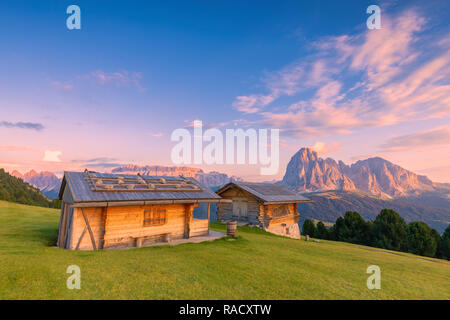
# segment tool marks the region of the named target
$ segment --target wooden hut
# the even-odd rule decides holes
[[[224,199],[232,200],[232,203],[219,203],[217,213],[218,220],[224,221],[229,220],[235,220],[239,223],[244,223],[257,226],[269,232],[293,238],[300,238],[300,233],[298,223],[299,216],[297,203],[310,201],[310,200],[280,185],[268,183],[238,183],[229,183],[220,188],[216,193]]]
[[[209,203],[216,203],[220,201],[220,197],[211,190],[203,186],[193,178],[108,174],[87,171],[83,172],[65,172],[58,198],[62,201],[57,247],[75,250],[85,250],[113,248],[139,247],[161,242],[167,242],[173,239],[187,238],[205,235],[209,234],[209,219],[194,219],[193,214],[194,207],[201,203],[208,203],[209,214]]]

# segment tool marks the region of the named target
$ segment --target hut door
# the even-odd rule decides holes
[[[243,200],[237,200],[233,201],[233,215],[237,216],[238,220],[248,220],[248,202]]]

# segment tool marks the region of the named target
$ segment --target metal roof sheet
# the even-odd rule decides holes
[[[222,199],[210,189],[202,185],[193,178],[183,177],[183,179],[189,180],[200,188],[195,191],[185,191],[181,190],[173,191],[165,191],[147,190],[144,192],[137,190],[118,191],[114,190],[108,191],[95,191],[92,189],[88,179],[86,173],[82,172],[65,172],[60,192],[60,199],[65,189],[68,186],[73,196],[75,202],[110,202],[115,201],[119,202],[126,201],[178,200],[207,200]],[[96,177],[101,178],[117,178],[122,177],[126,179],[136,179],[139,175],[101,173],[95,172]],[[180,179],[180,177],[160,176],[145,176],[145,179],[157,179],[164,178],[168,183]]]
[[[282,186],[277,184],[267,183],[255,183],[233,182],[227,184],[218,190],[217,193],[219,195],[230,188],[234,186],[242,189],[250,193],[258,198],[262,201],[266,203],[289,202],[302,202],[311,201],[311,200]]]

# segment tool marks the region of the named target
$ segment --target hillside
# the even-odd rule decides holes
[[[447,299],[450,295],[450,263],[446,261],[421,257],[409,254],[332,241],[308,242],[279,237],[254,228],[238,227],[238,240],[223,239],[208,243],[143,248],[139,249],[80,252],[69,251],[50,246],[55,243],[57,234],[58,214],[57,210],[0,202],[0,281],[2,285],[0,299],[265,299]],[[371,265],[378,265],[381,270],[381,290],[368,290],[366,286],[366,268]],[[81,270],[81,290],[67,290],[66,285],[67,275],[66,270],[69,265],[78,265]],[[224,225],[214,224],[213,229],[220,231],[225,231]]]
[[[392,209],[399,213],[407,222],[416,221],[423,221],[433,228],[442,233],[450,222],[450,208],[444,207],[446,203],[441,203],[441,208],[436,198],[429,199],[428,202],[419,198],[382,199],[359,192],[339,191],[326,191],[303,194],[314,202],[298,204],[300,213],[303,218],[317,219],[326,222],[335,222],[338,217],[344,215],[346,211],[357,211],[361,216],[367,220],[373,220],[381,209],[387,208]],[[439,198],[443,202],[447,200]],[[435,202],[437,206],[432,206]]]
[[[49,207],[49,201],[39,190],[39,189],[23,181],[23,180],[10,175],[2,169],[0,169],[0,200],[5,200],[25,204],[44,206]]]

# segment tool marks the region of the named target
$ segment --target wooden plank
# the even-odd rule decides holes
[[[90,235],[92,244],[94,250],[98,250],[97,249],[94,236],[92,230],[90,226],[89,221],[84,210],[84,208],[81,208],[81,211]],[[95,210],[92,216],[95,215],[96,209]]]
[[[192,212],[193,207],[190,205],[185,205],[185,238],[189,238],[190,236]]]
[[[70,208],[83,208],[100,207],[104,207],[108,206],[108,202],[84,202],[80,203],[75,203],[71,205],[70,204]]]
[[[66,230],[67,224],[68,206],[65,202],[63,206],[63,211],[62,224],[60,227],[60,235],[59,244],[60,248],[64,248],[65,246]]]
[[[66,233],[64,243],[64,248],[70,249],[70,240],[71,232],[72,218],[74,209],[72,209],[68,208],[67,212],[66,229]]]
[[[210,224],[210,203],[208,203],[207,214],[208,212],[208,234],[209,232],[210,226],[209,228]]]

